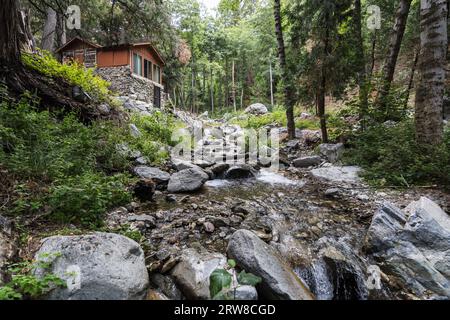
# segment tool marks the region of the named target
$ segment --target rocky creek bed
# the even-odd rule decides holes
[[[213,270],[224,267],[228,258],[236,260],[238,267],[262,277],[262,283],[255,288],[246,286],[239,289],[238,299],[446,299],[450,298],[450,220],[449,216],[450,196],[436,189],[378,190],[367,187],[358,176],[359,168],[338,166],[341,145],[322,145],[315,156],[308,142],[317,138],[315,132],[299,132],[300,139],[282,146],[280,171],[275,172],[260,167],[230,166],[221,164],[172,161],[171,168],[154,168],[138,162],[133,172],[142,179],[138,189],[151,201],[134,202],[126,207],[117,208],[106,215],[106,233],[49,237],[40,244],[41,236],[30,239],[24,251],[43,253],[60,252],[52,271],[72,284],[66,288],[57,290],[48,297],[55,299],[110,299],[209,299],[209,277]],[[125,227],[137,231],[143,236],[139,244],[127,238],[109,233]],[[379,273],[379,286],[371,287],[373,269]],[[237,130],[224,124],[226,130]]]

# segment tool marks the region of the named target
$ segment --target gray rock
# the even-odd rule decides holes
[[[35,257],[42,260],[42,256],[47,254],[58,254],[49,271],[67,282],[67,288],[57,288],[49,293],[46,299],[57,300],[139,300],[145,298],[149,283],[148,274],[145,264],[144,253],[140,246],[134,241],[121,235],[108,233],[95,233],[90,235],[76,236],[55,236],[44,239],[40,248]],[[37,269],[35,274],[39,277],[45,276],[46,271],[42,269]]]
[[[237,300],[258,300],[258,294],[256,288],[252,286],[247,285],[243,286],[238,286],[234,292],[234,299]]]
[[[231,167],[226,171],[225,176],[226,179],[238,179],[251,178],[256,177],[256,173],[257,173],[255,169],[249,165],[245,164],[240,164],[242,165],[235,165]]]
[[[450,218],[439,206],[430,200],[423,197],[419,201],[411,203],[405,210],[409,215],[389,203],[385,203],[375,214],[365,240],[365,246],[367,251],[373,254],[378,261],[382,262],[381,266],[384,272],[395,276],[408,288],[421,297],[427,298],[427,290],[438,296],[450,297]]]
[[[203,185],[209,178],[208,174],[203,171],[204,170],[198,169],[184,169],[172,175],[169,181],[168,186],[168,192],[172,193],[191,192],[199,190]]]
[[[268,110],[266,106],[260,103],[256,103],[251,105],[245,109],[245,113],[256,115],[260,115],[267,114],[268,112]]]
[[[209,284],[209,278],[211,274],[215,269],[224,267],[227,261],[226,257],[219,253],[199,252],[194,249],[186,249],[182,252],[180,261],[174,268],[172,271],[172,276],[174,277],[175,281],[184,294],[189,299],[196,299],[205,300],[210,299]]]
[[[234,233],[230,239],[227,250],[229,257],[234,259],[240,267],[262,278],[263,282],[258,287],[260,295],[267,299],[298,300],[310,300],[315,298],[313,296],[303,283],[283,260],[277,251],[256,236],[253,232],[246,230],[239,230]]]
[[[109,115],[111,111],[111,109],[108,104],[102,104],[97,107],[97,108],[100,114],[103,115]]]
[[[135,124],[131,124],[129,125],[130,129],[130,132],[132,136],[132,137],[137,138],[138,138],[142,135],[140,131]]]
[[[336,167],[338,166],[331,166],[327,167],[318,168],[311,170],[311,173],[314,177],[334,182],[356,183],[360,183],[362,181],[358,175],[361,170],[361,168],[354,166]]]
[[[309,157],[304,157],[296,159],[293,162],[294,167],[299,168],[306,168],[308,167],[320,165],[322,162],[322,161],[321,157],[317,156],[311,156]]]
[[[291,149],[298,149],[300,146],[300,140],[294,139],[296,140],[291,140],[286,143],[286,147],[290,148]]]
[[[334,163],[338,162],[341,158],[345,149],[343,143],[338,143],[340,144],[321,144],[319,147],[319,151],[322,156],[326,158],[328,162],[333,163]]]
[[[158,289],[166,296],[170,299],[175,300],[182,300],[183,296],[180,290],[178,289],[172,276],[167,275],[163,275],[157,273],[152,275],[150,279],[153,285]]]
[[[145,215],[145,214],[143,215],[135,215],[128,217],[128,221],[131,222],[143,222],[147,228],[152,228],[156,227],[156,221],[154,217],[149,215]]]
[[[178,159],[172,159],[172,162],[175,168],[179,171],[187,169],[197,169],[201,170],[201,167],[198,166],[189,161]]]
[[[210,168],[212,172],[216,175],[220,175],[222,174],[230,168],[229,164],[225,163],[218,163]]]
[[[336,188],[330,188],[325,191],[325,196],[330,197],[334,197],[338,195],[339,195],[340,191],[340,189]]]
[[[170,177],[170,174],[159,169],[154,167],[142,166],[138,166],[133,169],[133,170],[136,175],[143,179],[149,179],[153,180],[157,182],[165,182],[169,181]]]

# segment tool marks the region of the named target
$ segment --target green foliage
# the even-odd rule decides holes
[[[416,185],[430,183],[435,183],[448,188],[450,187],[450,130],[445,131],[445,140],[442,145],[435,147],[418,145],[415,139],[415,131],[412,121],[403,121],[394,126],[379,125],[368,129],[368,130],[353,137],[350,143],[352,147],[346,154],[348,164],[355,164],[360,165],[365,169],[364,176],[370,183],[379,186],[397,186],[408,187],[411,185]]]
[[[177,143],[171,140],[172,133],[179,124],[175,120],[171,115],[160,111],[156,111],[151,115],[147,116],[143,116],[135,114],[132,118],[132,122],[137,126],[141,134],[139,137],[130,137],[130,145],[133,149],[140,150],[145,157],[152,163],[160,163],[167,159],[169,155],[166,146],[169,145],[173,146]]]
[[[246,273],[243,269],[237,276],[236,267],[236,261],[230,258],[227,262],[227,266],[223,269],[218,269],[214,270],[210,276],[210,296],[215,300],[230,300],[235,299],[235,290],[240,286],[246,285],[255,286],[263,280],[261,278],[250,273]]]
[[[232,282],[232,276],[229,272],[224,269],[217,269],[213,271],[213,272],[210,276],[210,293],[213,298],[217,296],[222,290],[231,288],[230,287]]]
[[[97,173],[87,173],[80,176],[67,177],[63,180],[56,180],[50,190],[50,193],[46,202],[50,207],[54,218],[60,221],[67,222],[80,222],[85,225],[91,225],[95,227],[100,224],[102,215],[110,208],[126,204],[131,201],[131,194],[125,189],[129,181],[127,176],[119,174],[110,177]]]
[[[48,76],[56,79],[61,78],[65,80],[72,85],[76,85],[80,87],[93,97],[99,100],[107,100],[111,94],[108,88],[110,84],[100,77],[95,75],[93,68],[86,68],[78,63],[77,62],[73,62],[62,64],[53,57],[49,52],[42,51],[34,54],[24,53],[22,55],[22,60],[26,66]]]
[[[55,275],[48,272],[54,261],[60,254],[56,254],[47,255],[40,257],[39,260],[32,262],[23,262],[11,265],[7,270],[11,281],[4,286],[0,287],[0,300],[38,299],[56,287],[65,287],[66,285],[64,281]],[[45,274],[44,276],[40,277],[35,276],[34,273],[38,269],[44,270]]]
[[[129,161],[116,150],[116,144],[127,138],[128,131],[110,122],[97,122],[87,126],[79,122],[74,115],[61,116],[59,121],[54,115],[46,111],[37,111],[32,102],[32,97],[24,96],[18,103],[4,101],[0,105],[0,164],[18,179],[14,187],[13,207],[9,211],[16,214],[29,214],[46,211],[59,221],[76,221],[88,225],[97,225],[100,220],[100,215],[113,206],[124,204],[131,199],[126,187],[130,179],[122,174],[110,175],[120,171],[126,171],[130,166]]]
[[[262,278],[259,277],[254,275],[251,273],[246,273],[245,270],[242,270],[239,274],[237,279],[239,284],[242,285],[246,285],[255,286],[260,283],[261,283],[262,279]]]

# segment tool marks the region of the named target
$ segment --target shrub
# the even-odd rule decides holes
[[[445,140],[442,145],[435,147],[426,147],[418,145],[415,140],[415,133],[414,126],[411,120],[408,120],[391,127],[380,125],[371,128],[364,132],[357,135],[350,141],[351,149],[346,152],[347,163],[361,165],[365,170],[364,177],[371,183],[375,185],[382,186],[390,185],[408,187],[406,186],[428,183],[437,183],[450,188],[450,130],[445,131]]]
[[[94,75],[94,69],[90,68],[86,68],[75,61],[63,64],[58,61],[48,52],[44,51],[33,54],[27,53],[22,53],[22,60],[27,67],[35,70],[47,76],[54,78],[62,78],[68,82],[69,84],[79,86],[91,96],[99,100],[107,100],[111,94],[108,88],[109,88],[110,84],[98,76]]]
[[[31,262],[27,261],[11,265],[7,270],[10,277],[11,281],[4,286],[0,286],[0,300],[36,299],[41,297],[56,287],[65,287],[66,285],[64,281],[55,275],[48,272],[54,261],[60,254],[54,254],[42,256],[38,261]],[[41,278],[34,275],[34,271],[39,268],[46,271],[46,275]]]

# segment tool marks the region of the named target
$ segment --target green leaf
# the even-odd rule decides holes
[[[231,259],[230,258],[227,262],[228,264],[231,268],[235,268],[236,267],[236,263],[235,260]]]
[[[237,279],[239,284],[244,285],[248,285],[255,286],[261,282],[262,282],[262,278],[255,275],[251,273],[246,273],[243,269],[239,274]]]
[[[226,271],[227,270],[221,269],[217,269],[213,271],[213,272],[210,276],[210,297],[214,297],[224,289],[230,287],[232,280],[231,274]]]

